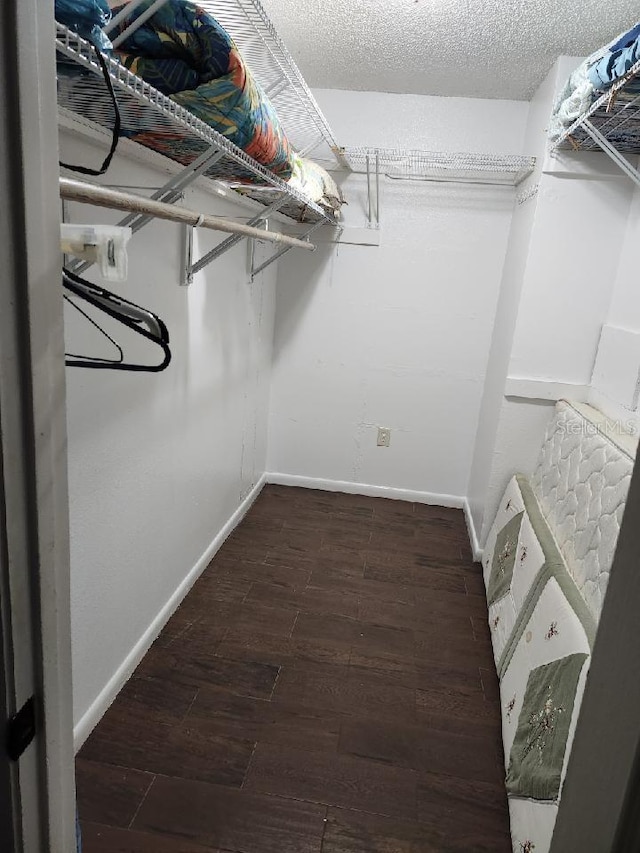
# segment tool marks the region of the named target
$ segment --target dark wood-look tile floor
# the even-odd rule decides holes
[[[78,799],[86,853],[450,853],[501,853],[511,850],[500,736],[500,715],[480,569],[472,560],[462,513],[452,509],[269,485],[194,587],[78,755],[77,766]]]

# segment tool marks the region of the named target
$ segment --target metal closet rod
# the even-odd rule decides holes
[[[265,230],[206,214],[201,214],[183,207],[154,200],[89,183],[60,177],[60,196],[64,199],[114,209],[149,215],[155,218],[162,219],[202,228],[233,234],[311,251],[315,250],[315,244],[276,232]]]

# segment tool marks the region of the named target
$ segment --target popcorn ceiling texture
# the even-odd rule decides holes
[[[640,19],[638,0],[517,0],[381,0],[262,0],[264,7],[310,86],[322,88],[522,100],[529,100],[558,55],[585,56]]]

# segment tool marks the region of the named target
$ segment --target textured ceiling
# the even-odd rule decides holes
[[[529,99],[559,54],[585,56],[640,19],[640,4],[633,0],[457,0],[261,0],[310,87],[523,100]]]

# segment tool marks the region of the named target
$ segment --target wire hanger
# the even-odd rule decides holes
[[[65,364],[69,366],[97,369],[110,369],[145,372],[160,372],[168,366],[171,360],[168,331],[162,320],[155,314],[99,286],[85,280],[63,268],[62,279],[63,287],[74,295],[111,317],[136,333],[160,347],[163,353],[163,358],[158,364],[150,365],[126,362],[122,348],[115,339],[65,293],[65,299],[94,325],[102,335],[114,345],[118,352],[118,356],[112,359],[66,353]]]

